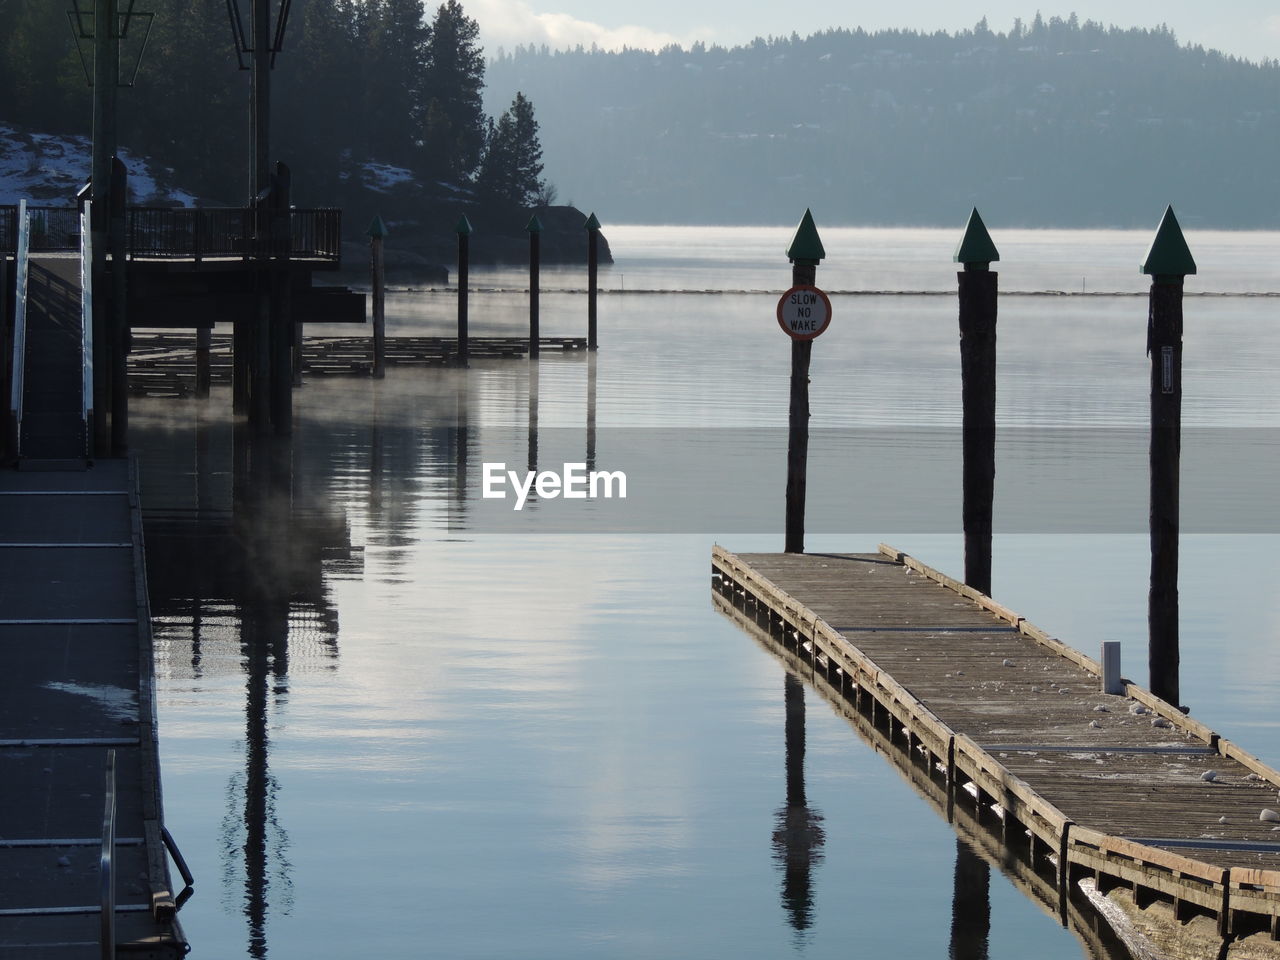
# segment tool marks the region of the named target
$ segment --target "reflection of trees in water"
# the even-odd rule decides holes
[[[785,752],[787,795],[786,804],[778,810],[773,835],[773,859],[783,873],[782,905],[794,930],[801,936],[813,925],[812,870],[823,860],[822,847],[825,840],[822,815],[808,808],[805,794],[804,771],[805,739],[805,711],[803,686],[795,676],[787,672],[784,677],[785,727]]]

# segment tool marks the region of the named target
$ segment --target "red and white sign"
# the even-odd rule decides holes
[[[783,331],[796,340],[812,340],[824,332],[830,323],[832,312],[831,303],[826,293],[813,285],[797,285],[786,291],[778,302],[777,313],[778,322]]]

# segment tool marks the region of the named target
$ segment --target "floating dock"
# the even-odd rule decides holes
[[[30,958],[116,956],[171,958],[184,956],[188,947],[175,913],[185,896],[172,894],[166,849],[189,879],[163,825],[157,745],[151,630],[136,479],[129,460],[99,460],[87,471],[0,472],[0,645],[5,663],[0,679],[0,956]]]
[[[196,384],[196,335],[172,332],[154,333],[134,332],[128,361],[130,394],[165,397],[193,396]],[[303,341],[301,374],[316,376],[370,376],[373,366],[373,347],[370,337],[307,337]],[[386,365],[429,366],[455,365],[459,346],[456,337],[433,337],[389,336],[386,340]],[[528,337],[474,337],[469,338],[468,357],[472,360],[524,358],[529,351]],[[230,385],[232,378],[232,337],[228,334],[212,334],[209,356],[211,383]],[[585,337],[540,337],[539,342],[542,352],[586,351]]]
[[[1065,921],[1069,891],[1078,889],[1098,902],[1117,904],[1162,952],[1174,940],[1202,939],[1206,927],[1229,956],[1280,956],[1280,818],[1262,812],[1280,810],[1280,773],[1136,684],[1124,681],[1122,695],[1103,694],[1099,664],[993,600],[883,544],[876,554],[735,554],[716,546],[712,558],[713,589],[766,632],[794,650],[831,689],[907,749],[951,797],[994,812],[1009,843],[1026,843],[1031,864],[1051,872]]]

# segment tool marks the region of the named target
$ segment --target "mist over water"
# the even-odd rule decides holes
[[[946,956],[961,941],[991,957],[1085,955],[1083,944],[998,867],[990,865],[985,948],[956,880],[982,874],[977,851],[811,687],[789,682],[782,661],[711,606],[707,557],[715,540],[735,550],[779,550],[789,347],[772,314],[789,277],[785,230],[619,227],[607,231],[618,263],[601,275],[604,289],[767,291],[603,296],[599,354],[545,352],[541,361],[478,361],[470,371],[393,367],[386,381],[312,379],[297,395],[293,443],[263,447],[236,433],[226,389],[207,402],[137,401],[132,423],[142,459],[167,822],[197,874],[197,894],[181,914],[197,957],[613,957]],[[996,535],[993,574],[996,599],[1092,655],[1103,638],[1123,641],[1125,675],[1145,681],[1147,357],[1145,300],[1129,297],[1011,297],[1000,302],[996,516],[1033,518]],[[1267,500],[1280,406],[1273,300],[1233,296],[1186,301],[1184,458],[1204,516],[1244,518],[1182,537],[1183,696],[1196,717],[1272,763],[1280,763],[1276,512]],[[825,492],[806,545],[812,550],[871,550],[882,539],[951,574],[962,570],[956,435],[960,398],[955,300],[943,295],[835,298],[832,328],[814,343],[810,482]],[[999,233],[1001,290],[1095,288],[1130,294],[1146,288],[1136,269],[1150,237],[1127,233]],[[824,230],[823,288],[955,290],[950,250],[959,232]],[[512,526],[481,497],[482,464],[499,459],[518,471],[577,461],[636,469],[627,501],[542,501]],[[1276,234],[1190,234],[1201,272],[1186,287],[1230,293],[1280,289]],[[526,326],[520,271],[475,273],[471,312],[471,335],[518,335]],[[391,333],[449,334],[457,301],[448,293],[398,293],[387,302]],[[541,301],[544,336],[584,335],[584,297],[550,291]],[[731,505],[738,519],[723,522],[697,505]],[[586,280],[562,271],[552,288],[577,290]]]

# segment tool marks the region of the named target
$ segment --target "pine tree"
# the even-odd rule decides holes
[[[423,0],[372,0],[367,6],[364,42],[366,62],[363,111],[367,134],[367,154],[372,158],[395,163],[412,164],[421,145],[421,120],[425,113],[421,91],[433,32],[425,25]]]
[[[430,174],[439,179],[462,183],[468,182],[476,172],[486,140],[486,127],[481,94],[484,83],[484,63],[481,49],[477,43],[479,28],[476,21],[466,16],[458,0],[447,0],[437,11],[430,28],[419,109],[422,119],[422,140],[427,152],[426,162]]]
[[[546,191],[546,184],[541,178],[543,168],[541,147],[532,102],[518,91],[511,107],[502,114],[496,122],[489,122],[486,147],[477,184],[479,191],[485,198],[524,206],[535,205]]]

